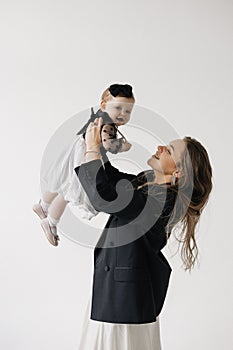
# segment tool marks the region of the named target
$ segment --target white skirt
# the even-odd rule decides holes
[[[159,318],[157,316],[156,322],[141,324],[117,324],[97,321],[90,319],[91,305],[91,298],[90,298],[87,305],[82,331],[80,344],[79,345],[78,350],[161,350]]]
[[[61,194],[65,200],[69,202],[73,205],[78,206],[82,217],[89,220],[93,217],[97,215],[99,212],[95,210],[85,192],[79,180],[77,175],[73,169],[78,166],[83,162],[85,157],[84,154],[86,150],[86,146],[85,141],[82,135],[78,135],[68,148],[63,149],[45,172],[41,177],[43,184],[43,192],[55,192]]]

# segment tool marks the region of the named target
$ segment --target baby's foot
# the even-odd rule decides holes
[[[41,220],[41,226],[48,240],[52,245],[57,246],[58,244],[58,240],[60,240],[59,236],[57,234],[57,227],[55,226],[50,226],[49,223],[48,218],[44,218],[46,219]]]
[[[47,217],[47,212],[42,208],[41,204],[41,200],[40,199],[39,203],[34,204],[32,208],[35,213],[41,218],[39,219],[43,219]]]

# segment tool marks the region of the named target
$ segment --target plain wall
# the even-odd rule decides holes
[[[1,285],[0,292],[0,347],[5,350],[52,350],[77,349],[86,305],[91,290],[93,251],[62,236],[59,247],[52,247],[46,240],[40,228],[38,219],[31,209],[32,204],[38,201],[40,194],[40,169],[43,153],[50,138],[58,127],[66,120],[80,111],[98,104],[102,91],[111,83],[119,82],[133,84],[137,104],[155,111],[169,121],[181,136],[194,136],[206,146],[212,163],[214,187],[209,204],[203,214],[197,235],[201,265],[196,267],[191,274],[184,272],[179,255],[174,255],[177,247],[174,242],[163,250],[173,269],[169,289],[164,308],[160,316],[162,350],[227,350],[233,347],[232,330],[232,205],[232,113],[233,49],[232,45],[233,23],[232,19],[233,5],[231,1],[192,0],[162,1],[103,0],[91,1],[14,1],[0,2],[1,72],[1,102],[0,106],[1,122],[1,227],[0,262]]]

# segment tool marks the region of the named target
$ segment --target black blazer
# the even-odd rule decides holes
[[[175,195],[166,185],[146,186],[141,189],[135,189],[130,182],[137,183],[138,176],[121,172],[112,165],[107,158],[106,164],[102,164],[101,160],[93,160],[82,164],[74,169],[92,204],[96,210],[111,214],[94,251],[94,269],[91,314],[91,319],[101,321],[113,323],[140,324],[154,322],[160,313],[163,306],[168,287],[170,275],[172,270],[161,250],[166,244],[166,237],[165,228],[173,208],[175,200]]]

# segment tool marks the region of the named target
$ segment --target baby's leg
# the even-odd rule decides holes
[[[46,214],[47,216],[49,206],[50,206],[55,197],[57,197],[58,193],[56,192],[50,192],[46,191],[48,192],[44,192],[40,201],[40,204],[43,210]]]
[[[53,200],[58,194],[57,192],[44,192],[42,196],[43,201],[49,204],[51,204]]]
[[[59,193],[55,198],[50,205],[48,209],[48,216],[41,221],[41,225],[50,243],[51,243],[56,246],[57,246],[59,238],[57,234],[57,225],[60,220],[60,218],[62,215],[68,202],[68,201],[64,200],[63,196]]]
[[[48,214],[48,209],[54,199],[58,194],[57,192],[44,192],[39,202],[39,203],[34,204],[32,208],[35,213],[42,219],[46,218]]]
[[[48,212],[49,216],[56,220],[57,221],[59,221],[65,209],[68,202],[68,201],[65,200],[61,194],[58,194],[54,200],[52,202],[49,207]]]
[[[57,225],[63,213],[68,202],[64,199],[62,195],[55,192],[45,192],[42,197],[39,204],[34,204],[33,209],[41,219],[41,226],[43,229],[47,238],[52,245],[57,246],[59,238],[57,234]]]

